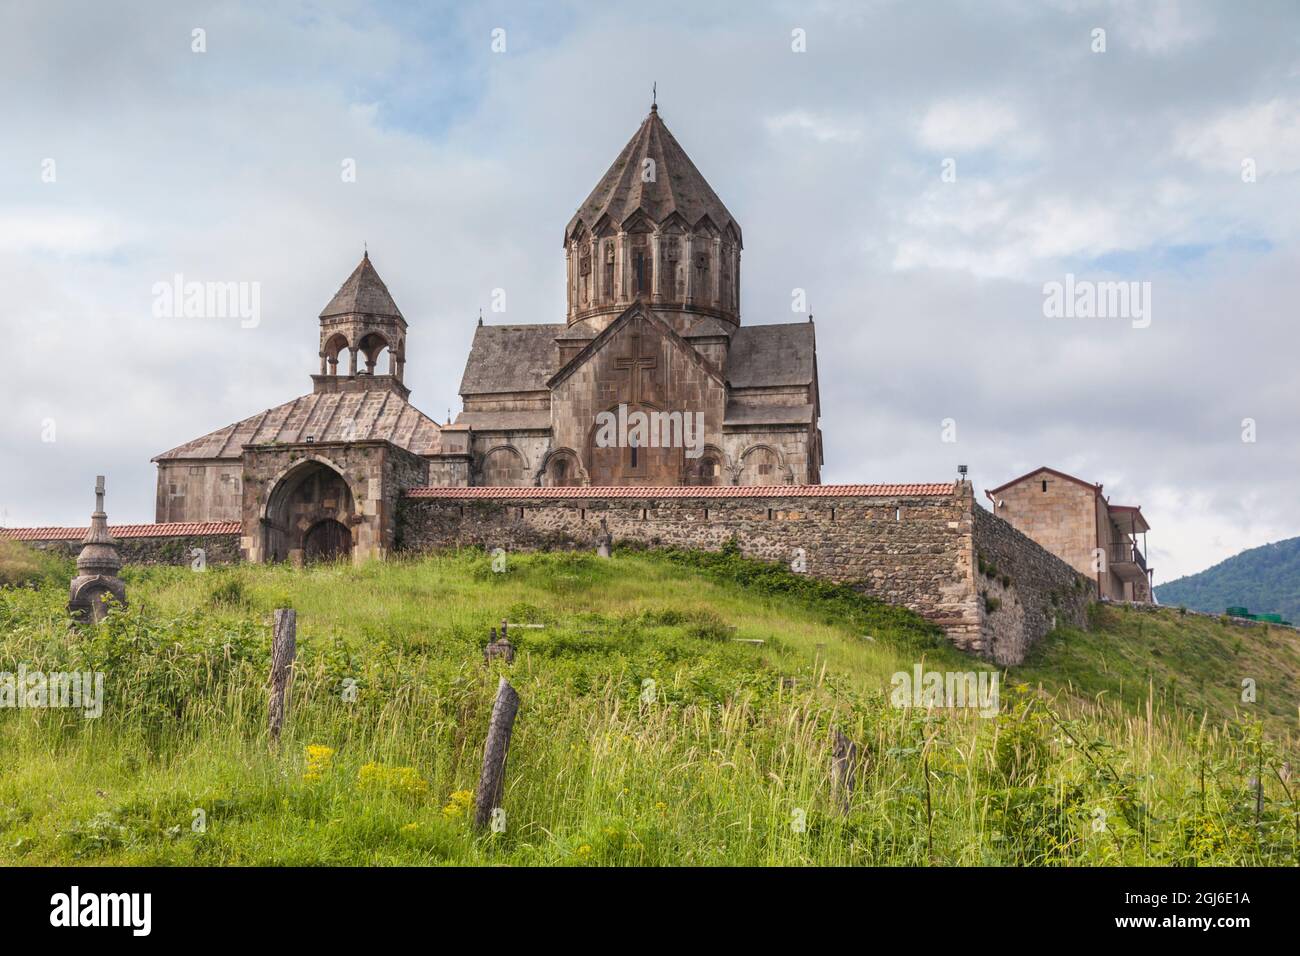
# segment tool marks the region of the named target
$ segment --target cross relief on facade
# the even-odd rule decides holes
[[[641,349],[642,336],[634,333],[631,337],[631,354],[614,358],[614,369],[629,372],[629,376],[631,391],[629,401],[633,403],[640,403],[642,399],[642,389],[641,370],[649,371],[657,368],[657,358],[652,354],[642,354]]]

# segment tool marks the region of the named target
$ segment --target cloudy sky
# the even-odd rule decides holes
[[[155,453],[308,391],[317,362],[317,314],[360,258],[363,241],[410,324],[407,376],[415,404],[438,419],[459,409],[457,386],[480,307],[490,322],[555,322],[563,319],[563,226],[644,117],[656,81],[661,115],[744,228],[743,322],[794,322],[792,290],[804,289],[817,324],[828,482],[948,480],[962,462],[982,491],[1043,463],[1102,483],[1114,502],[1143,505],[1157,582],[1201,569],[1244,548],[1300,534],[1300,327],[1300,10],[1293,2],[777,3],[331,3],[115,4],[12,0],[0,8],[0,285],[5,356],[0,377],[0,523],[85,523],[95,473],[107,473],[113,522],[153,520]],[[153,287],[175,277],[259,284],[261,321],[155,316]],[[1150,283],[1150,319],[1045,316],[1044,285],[1075,280]],[[493,289],[505,290],[505,314],[491,313]]]

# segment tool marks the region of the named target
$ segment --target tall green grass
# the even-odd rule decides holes
[[[469,552],[420,560],[316,568],[134,569],[129,580],[131,604],[89,631],[69,632],[58,589],[0,589],[0,670],[103,670],[108,677],[106,713],[96,721],[62,710],[0,710],[0,861],[7,863],[183,864],[920,865],[1294,864],[1298,863],[1293,744],[1248,720],[1144,702],[1087,701],[1085,689],[1004,685],[1000,716],[892,707],[889,677],[921,660],[931,670],[970,670],[981,666],[945,646],[934,628],[910,613],[731,555],[622,553],[609,562],[578,554],[513,557],[505,574],[493,573],[488,557]],[[468,817],[498,675],[507,674],[522,698],[507,770],[504,833],[476,833]],[[266,735],[270,616],[281,605],[298,609],[298,651],[289,720],[278,750]],[[840,728],[861,746],[860,781],[845,815],[829,796],[830,728]],[[503,617],[519,650],[513,665],[483,663],[482,648]]]

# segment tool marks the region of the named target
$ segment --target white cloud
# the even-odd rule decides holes
[[[941,151],[979,150],[995,146],[1007,146],[1010,135],[1018,130],[1020,124],[1014,111],[1006,104],[979,98],[960,98],[941,101],[930,106],[918,124],[917,137],[920,144],[927,149]]]
[[[1226,111],[1206,121],[1184,124],[1177,132],[1177,148],[1181,154],[1207,168],[1230,173],[1239,173],[1244,159],[1254,159],[1260,179],[1271,174],[1300,172],[1300,99],[1275,98],[1266,103],[1251,104]]]
[[[863,131],[859,121],[854,121],[827,115],[818,115],[803,111],[793,111],[767,118],[764,123],[769,132],[778,135],[797,135],[809,137],[816,142],[825,143],[850,143],[859,142],[863,136]]]
[[[0,254],[79,255],[106,254],[118,248],[124,240],[123,231],[119,224],[107,218],[89,214],[64,212],[56,209],[36,207],[0,213]]]

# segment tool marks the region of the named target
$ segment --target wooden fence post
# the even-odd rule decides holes
[[[482,768],[475,801],[475,826],[480,829],[488,825],[494,809],[499,807],[503,794],[506,764],[513,726],[520,702],[518,694],[503,676],[499,683],[486,738]]]
[[[850,800],[855,787],[856,768],[858,753],[857,746],[836,727],[833,732],[831,775],[831,788],[832,798],[842,815],[849,812]]]
[[[296,656],[296,611],[292,609],[275,609],[274,616],[271,675],[270,673],[269,726],[272,745],[278,744],[286,710],[286,694],[292,667]]]

